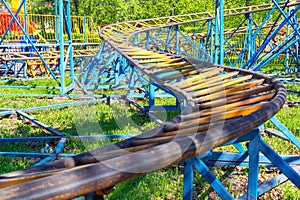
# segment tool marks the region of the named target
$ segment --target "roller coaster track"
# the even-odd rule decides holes
[[[124,22],[107,26],[101,29],[100,34],[102,38],[113,50],[117,51],[146,76],[156,83],[182,97],[186,103],[182,112],[171,120],[154,129],[132,138],[79,155],[61,160],[54,161],[44,165],[0,175],[0,188],[1,199],[68,199],[96,191],[100,195],[113,186],[121,182],[168,166],[208,151],[243,135],[265,122],[278,112],[285,102],[286,90],[278,81],[261,74],[245,70],[212,64],[162,52],[155,51],[132,45],[131,41],[134,34],[163,27],[189,23],[212,17],[210,13],[193,14],[143,20]],[[268,5],[259,7],[259,9],[270,9]],[[248,12],[241,9],[239,12]],[[225,11],[230,15],[230,11]]]

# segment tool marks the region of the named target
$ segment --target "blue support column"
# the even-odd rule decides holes
[[[171,33],[173,26],[169,26],[171,27],[168,27],[168,32],[166,40],[165,49],[164,48],[165,52],[168,52],[169,46],[170,41]]]
[[[27,23],[28,19],[27,21],[28,15],[27,16],[27,11],[26,7],[27,9],[26,0],[24,0],[24,28],[27,35],[28,33],[28,21]]]
[[[133,39],[131,43],[134,44],[137,42],[138,42],[138,34],[134,34]]]
[[[145,48],[148,49],[149,49],[150,37],[149,31],[146,31],[146,43]]]
[[[253,139],[249,142],[248,150],[249,158],[249,164],[248,183],[248,194],[247,199],[252,200],[258,199],[258,192],[257,194],[258,187],[258,183],[259,163],[259,131],[260,130],[256,129],[255,135]]]
[[[215,46],[214,63],[217,64],[224,65],[224,23],[224,0],[216,0],[215,6]]]
[[[118,85],[119,83],[119,73],[121,64],[120,64],[122,60],[123,59],[119,56],[113,66],[114,66],[114,81],[115,83],[113,84]]]
[[[286,51],[285,60],[285,71],[288,72],[289,66],[290,62],[289,64],[289,54],[290,48]],[[290,26],[288,23],[286,26],[286,36],[285,40],[286,39],[288,38],[288,34],[290,31]],[[288,13],[289,14],[290,14],[291,8],[289,8]],[[288,46],[288,44],[285,45]]]
[[[57,37],[55,37],[57,45],[59,42],[59,20],[58,5],[58,0],[55,0],[54,7],[55,5],[55,35]]]
[[[220,49],[219,44],[219,23],[220,25],[219,20],[219,10],[218,12],[219,6],[219,0],[216,0],[216,2],[215,7],[216,5],[215,12],[215,24],[214,31],[215,29],[214,42],[214,64],[218,64],[218,53]]]
[[[211,20],[208,23],[209,36],[211,37],[206,37],[206,48],[209,49],[210,49],[209,54],[212,59],[209,61],[213,62],[214,60],[213,61],[214,56],[213,51],[213,31],[214,33],[213,24]]]
[[[252,38],[253,34],[253,30],[252,28],[253,24],[252,13],[249,13],[248,18],[248,55],[247,59],[249,60],[253,55],[255,51],[256,45],[256,41],[255,36],[253,37]]]
[[[128,82],[129,86],[129,90],[128,97],[131,98],[134,94],[134,81],[135,83],[134,78],[135,78],[133,66],[130,64],[130,66],[129,71],[130,69],[129,75],[130,73],[129,84]]]
[[[176,25],[175,28],[175,43],[176,41],[175,46],[175,54],[178,55],[179,55],[179,39],[178,34],[179,30],[178,29],[178,25]]]
[[[65,63],[66,62],[67,64],[68,60],[67,58],[69,58],[70,76],[71,82],[68,88],[65,89],[65,93],[69,91],[75,87],[75,77],[74,68],[73,51],[72,34],[71,19],[70,0],[66,0],[66,13],[67,17],[66,24],[67,22],[68,39],[68,49],[69,47],[68,55],[64,56],[66,57]]]
[[[60,63],[59,61],[60,86],[60,95],[63,95],[75,87],[75,80],[74,67],[73,54],[72,35],[71,22],[70,13],[71,15],[70,6],[70,1],[68,0],[59,0],[58,4],[55,4],[59,7],[55,9],[57,10],[58,8],[59,20],[59,51]],[[66,86],[65,74],[67,65],[68,61],[69,62],[70,72],[70,77],[71,81],[70,85]],[[64,26],[66,30],[66,34],[68,35],[68,40],[65,41],[64,36]],[[67,51],[65,54],[65,45],[67,47]]]
[[[58,8],[59,16],[59,38],[60,58],[59,66],[60,80],[60,94],[62,95],[64,94],[65,82],[65,76],[64,59],[64,39],[63,35],[64,29],[63,30],[64,25],[63,8],[64,10],[63,4],[63,0],[59,0]]]
[[[185,162],[184,171],[184,189],[183,193],[184,195],[183,199],[186,200],[192,200],[193,192],[193,175],[194,177],[193,168],[193,160],[188,160]]]
[[[155,105],[155,88],[156,88],[150,81],[149,86],[149,108],[150,108]]]
[[[84,20],[84,25],[83,29],[84,35],[84,43],[88,42],[87,41],[87,30],[86,32],[87,26],[86,15],[84,15],[83,20],[84,18],[83,22]]]
[[[219,10],[220,14],[219,13],[220,21],[219,19],[220,23],[219,25],[220,27],[220,34],[219,32],[220,36],[220,59],[219,63],[220,65],[224,65],[224,47],[225,49],[224,44],[224,0],[219,0],[220,2],[220,6]]]

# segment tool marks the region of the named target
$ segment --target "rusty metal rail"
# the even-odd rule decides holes
[[[157,51],[153,51],[140,47],[132,45],[130,41],[135,33],[154,28],[192,22],[198,19],[199,15],[185,15],[166,19],[156,19],[125,22],[104,27],[100,34],[103,40],[122,55],[145,75],[157,83],[182,97],[186,103],[183,111],[178,116],[154,129],[138,136],[73,157],[55,161],[39,166],[6,174],[0,176],[0,188],[1,199],[68,199],[89,193],[95,192],[99,195],[105,194],[106,190],[121,182],[168,166],[212,149],[241,136],[265,122],[278,112],[283,105],[286,97],[285,88],[277,81],[261,74],[244,70],[206,63]]]

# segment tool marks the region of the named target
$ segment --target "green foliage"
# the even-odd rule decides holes
[[[29,4],[29,12],[35,14],[54,14],[54,1],[46,0],[47,1],[39,0],[31,0]]]
[[[209,10],[212,11],[214,6],[213,2],[209,2],[201,0],[178,0],[174,1],[170,0],[166,1],[154,0],[116,0],[112,1],[102,0],[88,0],[80,3],[79,14],[83,15],[89,13],[93,18],[97,24],[107,24],[124,21],[151,18],[182,14],[200,12]]]
[[[106,0],[88,0],[84,1],[74,0],[70,2],[72,15],[87,15],[91,16],[97,25],[110,24],[124,21],[150,18],[168,16],[201,12],[210,11],[214,12],[215,5],[215,1],[197,0],[168,0],[164,1],[160,0],[112,0],[114,1]],[[30,2],[30,12],[40,14],[54,14],[54,1],[48,1],[34,0]],[[255,5],[273,2],[269,0],[233,0],[231,1],[225,1],[225,9],[237,8],[249,5]],[[235,18],[236,23],[240,23],[240,19]]]
[[[142,19],[176,15],[209,11],[214,11],[215,5],[215,1],[197,0],[168,0],[164,1],[160,0],[116,0],[112,1],[104,0],[86,0],[88,1],[79,2],[79,12],[78,14],[82,15],[87,14],[91,15],[97,24],[109,24],[124,21]],[[266,0],[234,0],[230,1],[225,1],[225,9],[242,7],[248,5],[254,5],[268,3],[272,1]]]

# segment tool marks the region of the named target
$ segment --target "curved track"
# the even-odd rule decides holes
[[[203,13],[154,19],[125,22],[107,26],[102,29],[100,34],[104,41],[123,56],[144,74],[157,83],[182,97],[186,103],[183,111],[170,121],[152,130],[135,137],[70,158],[56,161],[40,166],[5,174],[0,176],[0,192],[2,199],[43,199],[47,198],[60,199],[68,199],[96,191],[96,193],[101,195],[109,188],[120,182],[157,170],[210,150],[245,134],[271,118],[283,106],[286,96],[286,92],[283,86],[275,80],[260,74],[244,70],[211,64],[161,52],[148,50],[131,44],[132,36],[136,33],[158,28],[193,22],[208,17],[210,13]]]

